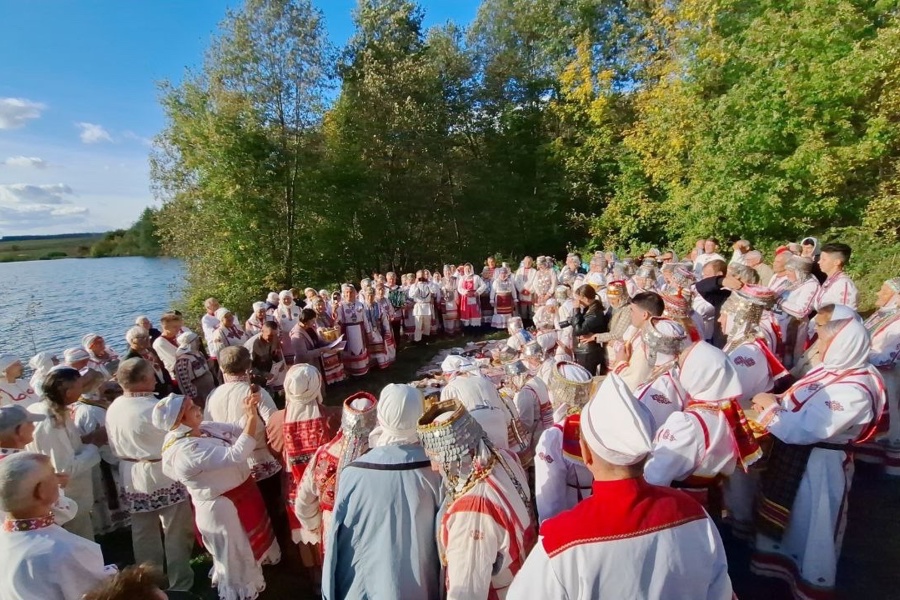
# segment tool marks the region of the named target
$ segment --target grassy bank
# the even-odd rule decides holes
[[[82,258],[90,256],[92,246],[103,238],[103,234],[86,234],[84,235],[61,238],[49,238],[9,241],[0,241],[0,262],[13,262],[39,260],[50,260],[60,258]]]

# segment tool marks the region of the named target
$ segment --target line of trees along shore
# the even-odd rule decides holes
[[[471,25],[448,23],[424,29],[422,8],[410,0],[360,0],[355,13],[355,32],[344,49],[328,42],[322,13],[306,0],[246,0],[242,7],[227,14],[199,69],[161,87],[168,125],[157,138],[151,164],[154,188],[164,205],[156,220],[166,251],[187,260],[189,304],[211,294],[240,307],[269,289],[356,279],[374,269],[405,271],[450,260],[479,260],[487,254],[563,253],[568,248],[635,248],[651,243],[687,250],[699,236],[743,236],[763,246],[809,234],[838,235],[869,245],[874,262],[897,250],[900,209],[900,1],[889,0],[484,0]],[[893,266],[880,263],[865,268],[879,275]]]

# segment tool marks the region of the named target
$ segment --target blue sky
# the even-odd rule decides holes
[[[130,225],[153,200],[149,185],[148,155],[152,138],[165,124],[157,99],[156,82],[165,79],[179,81],[187,67],[199,67],[206,48],[227,8],[240,6],[240,2],[221,0],[85,0],[71,1],[31,0],[0,0],[0,20],[5,24],[0,41],[0,235],[48,234],[87,231],[102,231]],[[461,24],[470,24],[476,13],[479,0],[420,0],[428,27],[451,19]],[[314,0],[314,4],[324,11],[331,41],[341,47],[353,33],[352,12],[357,0]]]

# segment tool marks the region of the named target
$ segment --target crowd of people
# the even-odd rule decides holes
[[[326,598],[733,598],[720,528],[753,545],[752,572],[784,580],[796,599],[826,598],[833,592],[855,459],[880,462],[888,474],[900,474],[900,385],[893,367],[900,353],[900,277],[884,282],[868,320],[857,312],[858,291],[845,270],[852,249],[811,239],[777,248],[769,266],[747,240],[737,240],[726,258],[714,239],[700,240],[685,259],[654,248],[632,259],[597,251],[585,261],[574,253],[558,266],[551,257],[525,258],[515,271],[489,258],[479,276],[471,264],[406,275],[379,274],[333,293],[307,288],[299,302],[291,290],[268,294],[241,327],[235,314],[210,297],[197,334],[175,310],[161,316],[159,331],[142,315],[124,335],[129,351],[120,357],[95,333],[61,355],[43,351],[27,361],[34,373],[25,381],[23,360],[0,355],[0,553],[7,563],[0,576],[0,600],[151,599],[192,589],[195,534],[212,558],[211,581],[222,600],[254,600],[266,587],[266,565],[295,559]],[[423,344],[432,336],[483,327],[508,330],[509,337],[485,356],[453,352],[442,361],[440,386],[424,388],[398,381],[373,395],[359,391],[344,399],[338,427],[322,402],[330,385],[392,364],[398,343]],[[130,526],[136,567],[106,566],[94,536]]]

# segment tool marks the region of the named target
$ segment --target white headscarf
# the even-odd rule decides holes
[[[185,400],[184,396],[171,394],[158,401],[154,407],[152,414],[152,423],[156,428],[167,432],[172,430],[176,423],[180,414]]]
[[[582,410],[580,424],[583,438],[592,451],[604,460],[614,465],[626,466],[636,464],[647,456],[652,450],[652,417],[648,409],[637,401],[625,383],[618,375],[610,374],[603,382],[597,393]]]
[[[293,365],[285,375],[284,386],[286,401],[285,423],[292,423],[322,418],[321,406],[322,399],[321,388],[322,380],[321,375],[317,369],[309,364],[302,363]]]
[[[840,304],[835,304],[832,315],[829,321],[837,321],[847,319],[853,319],[861,323],[864,321],[857,311],[848,306]]]
[[[64,351],[64,361],[67,366],[71,366],[74,362],[78,362],[82,360],[86,360],[91,358],[90,354],[83,348],[69,348]]]
[[[226,314],[232,314],[231,311],[224,307],[221,307],[215,311],[215,318],[221,323],[223,319]]]
[[[441,369],[444,374],[450,374],[460,372],[478,370],[477,364],[471,359],[463,356],[455,355],[449,355],[441,362]]]
[[[30,385],[38,395],[42,395],[41,385],[46,374],[55,366],[53,361],[57,357],[53,352],[45,351],[37,354],[30,359],[28,364],[34,370],[30,381]]]
[[[837,320],[833,318],[832,321],[837,321],[843,324],[837,333],[822,353],[822,367],[829,371],[842,371],[863,368],[869,366],[868,358],[871,347],[870,336],[864,325],[857,320],[852,318]]]
[[[193,343],[200,338],[195,332],[187,331],[180,334],[176,337],[176,342],[178,343],[178,347],[176,350],[176,356],[180,356],[194,350]]]
[[[735,366],[724,352],[708,343],[701,341],[695,344],[688,352],[686,357],[681,362],[679,381],[691,399],[706,402],[717,402],[736,398],[741,396],[743,392]]]
[[[5,375],[5,371],[11,366],[19,361],[18,357],[12,354],[2,354],[0,357],[0,373]]]
[[[412,386],[403,384],[388,384],[381,392],[377,406],[377,424],[369,437],[369,445],[373,447],[418,443],[417,424],[424,411],[424,398],[421,391]]]
[[[82,346],[87,352],[92,352],[91,346],[97,339],[101,337],[101,336],[95,333],[91,333],[86,335],[82,338]]]

